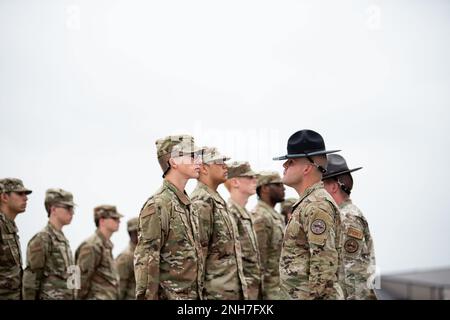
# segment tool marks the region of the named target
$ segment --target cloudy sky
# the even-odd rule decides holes
[[[379,267],[382,273],[450,266],[450,198],[447,191],[450,132],[448,127],[450,100],[450,2],[443,0],[423,1],[242,1],[169,1],[93,0],[49,1],[0,0],[0,148],[0,177],[19,177],[35,192],[29,197],[28,210],[17,218],[23,252],[29,239],[45,225],[47,217],[43,204],[45,189],[59,187],[73,192],[78,205],[73,223],[64,229],[74,251],[83,240],[94,232],[93,207],[100,204],[114,204],[128,218],[136,216],[144,202],[161,185],[161,172],[156,159],[155,139],[171,134],[188,133],[194,135],[199,145],[213,145],[236,160],[248,160],[256,170],[282,170],[281,163],[270,159],[285,153],[287,138],[296,131],[307,128],[321,132],[329,149],[341,149],[350,166],[364,166],[355,175],[354,202],[361,207],[371,225]],[[124,220],[119,232],[113,236],[115,256],[127,246],[126,224]],[[190,182],[187,188],[191,192],[196,183]],[[295,192],[288,187],[287,194],[294,197]],[[228,199],[228,193],[221,187],[221,194]],[[251,209],[255,202],[253,197],[247,206]]]

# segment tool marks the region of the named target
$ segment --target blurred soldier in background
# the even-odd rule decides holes
[[[44,204],[49,218],[46,226],[29,241],[27,248],[27,266],[24,272],[23,281],[23,298],[27,300],[73,300],[75,297],[75,289],[69,285],[69,278],[73,272],[74,261],[71,249],[69,243],[62,230],[63,227],[71,223],[73,217],[75,204],[71,193],[62,189],[47,189]]]
[[[351,173],[360,169],[363,167],[349,169],[345,160],[341,155],[332,154],[328,156],[328,164],[327,171],[323,178],[325,189],[329,192],[340,208],[343,230],[342,236],[343,236],[342,242],[343,246],[342,255],[344,271],[344,279],[340,279],[344,284],[344,290],[347,300],[360,299],[377,299],[373,289],[371,281],[376,270],[374,249],[373,242],[370,232],[368,223],[360,209],[352,203],[350,196],[353,186],[353,179]]]
[[[280,176],[277,172],[267,171],[263,171],[258,174],[257,187],[256,191],[258,198],[257,204],[252,213],[254,220],[255,230],[257,237],[261,261],[263,288],[262,298],[265,300],[279,299],[279,261],[283,238],[283,233],[285,225],[283,216],[274,209],[275,205],[284,200],[285,193],[285,189]]]
[[[26,210],[28,196],[32,191],[24,187],[23,183],[20,179],[12,178],[5,178],[0,180],[0,300],[20,300],[22,297],[22,275],[23,273],[21,252],[17,226],[14,221],[17,215]]]
[[[116,265],[119,273],[120,279],[120,287],[119,300],[136,300],[136,295],[135,291],[136,285],[134,270],[134,252],[137,244],[138,238],[137,234],[138,224],[138,218],[131,218],[127,223],[127,230],[130,238],[130,242],[128,247],[117,257],[116,261]]]
[[[285,224],[286,226],[292,214],[293,205],[299,200],[296,198],[286,198],[280,205],[280,213],[284,216]]]
[[[115,206],[107,205],[102,205],[94,208],[94,220],[97,228],[96,232],[79,246],[75,254],[76,262],[80,269],[81,287],[78,293],[78,299],[109,300],[114,300],[118,299],[119,291],[119,277],[112,254],[113,245],[110,239],[113,233],[119,229],[120,220],[123,216],[117,210]]]
[[[251,214],[247,211],[245,207],[249,197],[256,193],[256,182],[257,184],[256,174],[251,168],[249,162],[234,162],[228,165],[228,180],[224,183],[230,194],[230,198],[228,202],[228,207],[229,211],[233,216],[237,225],[239,235],[238,239],[241,245],[242,250],[244,274],[246,281],[248,293],[248,299],[253,300],[262,299],[262,281],[261,266],[256,234],[254,228],[254,223]]]

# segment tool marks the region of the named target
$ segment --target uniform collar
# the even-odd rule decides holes
[[[111,241],[107,239],[106,238],[100,231],[98,228],[95,233],[96,233],[96,234],[101,240],[104,246],[108,248],[113,248],[113,245]]]
[[[62,231],[57,230],[49,221],[47,224],[47,230],[54,234],[57,239],[62,242],[66,242],[67,240],[64,235]]]
[[[324,185],[322,181],[321,181],[312,185],[305,189],[305,190],[298,200],[293,206],[293,210],[307,197],[315,191],[324,188]]]
[[[237,210],[241,217],[245,219],[250,219],[250,217],[247,211],[244,207],[242,207],[230,198],[229,197],[228,203],[229,201],[230,206],[234,206]]]
[[[280,219],[281,217],[281,215],[273,208],[265,202],[261,200],[258,200],[257,205],[258,206],[259,206],[270,212],[273,217],[277,219]]]
[[[4,220],[7,228],[10,233],[18,233],[18,229],[16,224],[15,221],[9,219],[4,213],[0,212],[0,220]]]
[[[173,192],[183,204],[187,206],[191,204],[191,202],[185,191],[182,192],[177,189],[175,185],[170,182],[166,179],[164,179],[163,184],[164,187],[167,188]]]
[[[350,198],[348,198],[348,199],[342,202],[339,206],[339,208],[342,208],[348,205],[352,204],[352,202]]]
[[[259,199],[257,202],[257,205],[271,211],[274,211],[274,208],[273,208],[265,202],[263,200]]]
[[[225,201],[220,195],[218,192],[212,189],[205,184],[199,181],[198,180],[197,188],[198,188],[205,191],[206,192],[217,202],[223,204],[221,205],[226,205]]]

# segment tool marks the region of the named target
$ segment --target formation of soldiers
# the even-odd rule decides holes
[[[0,180],[0,299],[26,299],[37,300],[60,299],[206,299],[234,300],[309,299],[377,299],[371,282],[375,269],[374,247],[368,224],[361,211],[352,203],[350,196],[353,186],[352,172],[362,168],[349,169],[344,158],[336,154],[339,150],[326,151],[322,135],[311,130],[299,130],[288,139],[287,154],[273,160],[285,160],[283,177],[272,171],[254,172],[248,162],[229,162],[230,158],[222,154],[215,147],[196,147],[193,137],[186,135],[169,136],[156,141],[157,157],[163,173],[162,187],[145,202],[138,217],[126,222],[130,240],[129,247],[114,260],[110,238],[118,229],[122,216],[113,205],[102,205],[94,208],[95,233],[78,247],[74,256],[62,228],[71,223],[75,205],[72,193],[61,189],[48,189],[44,198],[49,223],[28,242],[26,256],[26,268],[22,270],[22,258],[17,227],[14,221],[17,215],[26,210],[27,197],[32,191],[26,188],[20,179],[6,178]],[[195,179],[199,182],[190,197],[184,190],[189,179]],[[285,199],[285,185],[292,187],[299,195],[298,199]],[[251,211],[246,209],[247,200],[256,193],[258,198],[257,206]],[[231,195],[226,202],[217,190],[222,183]],[[281,214],[274,209],[279,202],[281,206]]]

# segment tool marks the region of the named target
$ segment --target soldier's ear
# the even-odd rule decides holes
[[[175,160],[174,158],[170,158],[168,162],[169,162],[171,168],[177,168],[178,164]]]
[[[339,187],[338,183],[336,181],[332,181],[330,184],[332,194],[333,193],[334,194],[338,191]]]
[[[1,194],[0,197],[1,201],[6,202],[9,200],[10,194],[7,192],[5,192]]]
[[[200,167],[200,173],[206,176],[208,175],[209,171],[208,166],[206,164],[202,164]]]

